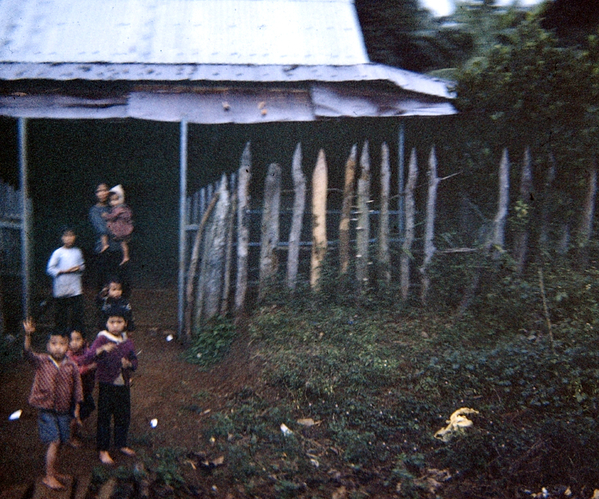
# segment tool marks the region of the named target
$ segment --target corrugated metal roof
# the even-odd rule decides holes
[[[350,65],[367,63],[368,59],[356,13],[352,0],[0,0],[0,61],[27,63],[131,63],[156,64]]]
[[[411,92],[420,93],[443,98],[453,98],[452,94],[448,87],[448,82],[405,70],[371,63],[348,66],[315,66],[287,65],[283,66],[267,65],[174,65],[126,64],[38,64],[0,63],[0,80],[14,81],[21,80],[42,80],[65,81],[70,80],[144,82],[154,81],[169,82],[202,82],[219,83],[223,82],[254,83],[271,83],[326,82],[330,83],[385,82]]]

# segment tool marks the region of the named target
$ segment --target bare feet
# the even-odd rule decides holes
[[[108,452],[109,451],[100,451],[99,454],[99,458],[102,463],[106,465],[112,465],[114,464],[114,460],[113,460]]]
[[[121,266],[127,263],[130,259],[131,258],[126,257],[125,259],[124,257],[120,264]]]
[[[52,475],[47,475],[41,480],[44,485],[52,490],[64,490],[65,486],[59,481],[58,481],[56,477]]]
[[[120,452],[127,456],[131,457],[135,457],[136,455],[135,451],[130,448],[126,447],[122,447],[124,448],[120,448]]]

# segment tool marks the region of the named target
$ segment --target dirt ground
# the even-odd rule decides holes
[[[133,378],[132,391],[132,423],[130,431],[130,446],[148,455],[163,447],[169,448],[182,447],[203,452],[202,430],[204,422],[223,405],[229,395],[252,383],[255,374],[248,351],[242,340],[236,343],[226,361],[208,372],[203,372],[196,366],[185,362],[181,357],[183,347],[176,337],[176,290],[136,290],[131,298],[137,329],[132,336],[138,353],[139,367]],[[34,371],[27,363],[0,365],[0,492],[25,481],[32,482],[44,472],[44,448],[38,439],[36,413],[27,403]],[[88,475],[99,463],[95,449],[95,412],[86,422],[83,429],[84,448],[64,447],[61,456],[61,471],[66,474],[82,477]],[[114,453],[117,465],[126,464],[130,458]],[[24,411],[18,420],[10,421],[9,416],[17,410]],[[154,429],[150,422],[157,419],[157,425]],[[92,340],[95,334],[88,334]],[[175,336],[170,342],[169,335]]]

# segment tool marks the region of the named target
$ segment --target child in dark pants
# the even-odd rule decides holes
[[[25,334],[24,349],[26,357],[35,367],[35,376],[29,399],[29,404],[39,410],[38,423],[40,438],[44,444],[48,445],[46,453],[46,473],[41,482],[52,490],[60,490],[65,489],[64,482],[68,477],[59,474],[57,470],[59,447],[70,439],[71,410],[74,406],[74,417],[79,420],[79,404],[82,400],[82,389],[81,380],[78,368],[66,355],[68,347],[68,341],[67,337],[56,332],[50,334],[46,347],[48,353],[42,354],[34,353],[31,348],[31,336],[35,331],[35,325],[32,320],[28,319],[23,324]]]
[[[73,361],[78,367],[81,378],[83,391],[83,400],[79,405],[79,419],[73,419],[71,423],[71,436],[70,445],[76,448],[81,447],[82,443],[80,439],[80,429],[82,424],[91,414],[95,409],[95,404],[93,396],[93,391],[95,384],[95,377],[96,363],[85,364],[85,357],[89,350],[87,342],[79,331],[73,330],[70,335],[69,346],[67,353],[67,357]]]
[[[131,373],[136,370],[138,363],[133,342],[127,335],[127,311],[119,307],[114,307],[109,312],[105,330],[100,332],[92,344],[86,358],[86,362],[93,362],[97,363],[96,378],[99,385],[97,425],[97,446],[100,461],[104,464],[115,464],[110,454],[111,424],[114,419],[114,446],[127,456],[135,456],[135,452],[127,446],[127,441],[131,410],[130,381]]]

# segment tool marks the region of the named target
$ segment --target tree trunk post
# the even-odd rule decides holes
[[[301,144],[298,143],[294,152],[292,164],[292,174],[294,186],[294,198],[292,220],[289,239],[287,266],[287,285],[290,290],[295,290],[297,282],[297,275],[299,263],[299,254],[301,233],[303,225],[303,219],[305,210],[306,184],[306,178],[302,170],[302,153]]]
[[[391,281],[389,245],[388,239],[389,231],[389,205],[390,183],[389,147],[384,141],[381,147],[381,166],[380,181],[381,185],[380,206],[378,238],[378,252],[377,261],[379,274],[378,278],[387,283]]]
[[[577,233],[577,242],[578,264],[582,270],[588,266],[588,246],[591,238],[597,190],[597,159],[593,156],[588,174],[585,197],[583,202],[579,225]]]
[[[424,259],[420,271],[422,278],[421,303],[426,304],[430,287],[430,276],[428,270],[436,249],[434,245],[434,227],[436,212],[436,202],[439,179],[437,175],[437,159],[434,145],[431,150],[429,158],[428,187],[428,194],[426,208],[426,216],[424,242]]]
[[[327,248],[326,217],[327,188],[328,180],[328,173],[325,155],[322,149],[319,152],[316,166],[313,173],[312,182],[312,243],[310,283],[313,290],[318,290],[322,269],[322,265],[326,255]]]
[[[412,252],[412,245],[414,240],[415,224],[415,205],[414,192],[416,185],[418,174],[417,158],[416,149],[412,148],[408,169],[408,177],[405,192],[405,235],[400,260],[400,283],[402,300],[407,301],[409,295],[410,279],[410,263],[413,259]]]
[[[519,202],[516,215],[519,223],[519,227],[515,237],[514,254],[514,258],[517,264],[517,271],[520,275],[524,271],[528,252],[528,245],[530,225],[530,219],[532,211],[531,200],[534,199],[534,190],[532,178],[532,162],[530,148],[527,146],[524,153],[521,176]]]
[[[235,311],[238,316],[243,312],[247,290],[248,270],[249,228],[249,184],[251,177],[251,159],[250,144],[248,141],[243,152],[238,177],[238,183],[237,194],[238,198],[237,215],[237,272],[235,302]]]
[[[340,272],[342,275],[347,273],[349,265],[350,253],[350,226],[351,210],[353,201],[354,193],[355,174],[357,157],[357,145],[354,144],[345,165],[345,178],[342,205],[342,210],[339,228],[339,244],[340,266]]]
[[[358,220],[356,230],[356,277],[358,284],[358,288],[363,289],[368,283],[369,249],[370,227],[370,179],[371,177],[370,166],[369,145],[367,140],[364,145],[360,159],[360,165],[361,171],[357,186],[357,215]]]
[[[272,285],[278,269],[278,248],[280,236],[279,225],[281,186],[281,167],[278,163],[273,163],[269,166],[265,182],[263,209],[261,227],[260,262],[259,285],[259,300],[263,299],[269,288]]]
[[[231,191],[233,192],[230,207],[227,216],[227,236],[225,262],[224,280],[221,307],[221,315],[225,315],[229,312],[230,302],[231,274],[233,266],[233,242],[235,226],[235,215],[237,207],[237,194],[236,190],[234,191],[235,186],[231,184]]]
[[[506,147],[503,150],[499,171],[499,190],[498,207],[496,215],[493,222],[493,233],[492,244],[495,249],[492,257],[497,260],[501,255],[504,249],[505,237],[505,226],[508,212],[509,196],[509,168],[510,170],[508,151]]]

